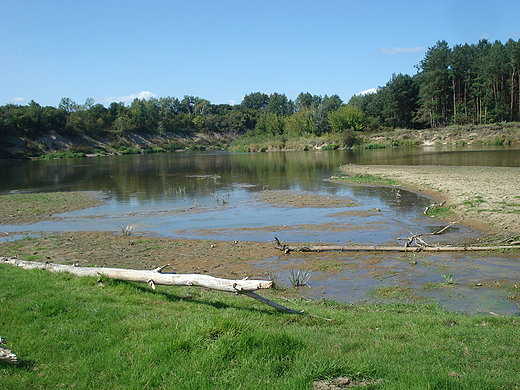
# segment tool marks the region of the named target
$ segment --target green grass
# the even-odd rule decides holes
[[[345,176],[337,177],[336,179],[346,183],[357,184],[382,185],[387,186],[393,186],[398,184],[396,180],[388,179],[377,175],[365,174],[355,174],[351,176]]]
[[[381,287],[374,289],[371,293],[372,296],[386,299],[405,300],[413,300],[418,298],[412,293],[412,289],[404,287],[393,286],[391,287]]]
[[[435,207],[430,207],[427,212],[426,215],[435,217],[440,218],[447,218],[452,216],[453,215],[453,211],[452,211],[450,206],[433,206]]]
[[[49,153],[43,155],[38,157],[37,159],[48,160],[53,159],[57,159],[74,158],[85,157],[85,153],[82,152],[64,151],[63,152]]]
[[[343,262],[339,261],[322,261],[318,263],[313,267],[313,271],[326,272],[340,272],[345,268],[345,264]]]
[[[246,297],[193,288],[159,286],[154,293],[145,285],[103,279],[99,284],[96,278],[83,278],[37,270],[28,271],[1,264],[2,286],[0,293],[0,332],[21,361],[19,365],[0,364],[0,389],[49,389],[54,388],[101,389],[311,389],[314,380],[344,376],[375,381],[366,389],[518,389],[520,381],[519,360],[520,318],[514,317],[471,316],[441,311],[433,306],[399,304],[358,306],[341,304],[329,301],[283,300],[283,292],[267,291],[265,295],[291,308],[331,319],[284,314]]]
[[[471,208],[477,207],[477,206],[487,202],[482,196],[475,196],[475,199],[471,200],[467,200],[461,203],[463,205],[469,206]]]

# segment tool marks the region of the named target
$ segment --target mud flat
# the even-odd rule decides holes
[[[352,165],[342,166],[342,170],[346,175],[368,174],[394,180],[402,187],[411,190],[427,195],[438,201],[445,200],[447,205],[457,214],[464,218],[464,223],[484,230],[489,233],[501,233],[520,234],[520,168],[516,167],[415,166],[404,166],[372,165],[368,166]]]

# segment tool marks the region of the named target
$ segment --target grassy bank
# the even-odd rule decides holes
[[[514,317],[468,316],[441,311],[434,307],[401,305],[355,306],[329,302],[283,301],[276,291],[268,291],[266,295],[292,308],[332,319],[328,321],[317,317],[282,314],[249,298],[193,288],[169,288],[161,286],[154,293],[145,285],[56,274],[38,270],[28,271],[0,264],[2,276],[0,330],[22,362],[18,365],[0,364],[0,389],[46,389],[50,388],[109,389],[311,389],[313,381],[345,376],[378,389],[516,389],[520,381],[517,367],[520,356],[516,341],[520,336],[519,318]]]

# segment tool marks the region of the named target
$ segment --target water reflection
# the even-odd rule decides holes
[[[125,200],[134,195],[144,201],[154,198],[160,198],[175,189],[185,188],[188,195],[206,194],[215,191],[215,184],[208,180],[198,180],[197,175],[213,175],[222,187],[228,187],[236,183],[248,183],[262,188],[279,189],[293,189],[314,191],[322,178],[328,177],[343,164],[374,164],[459,165],[520,166],[520,149],[510,148],[484,148],[426,147],[422,148],[328,151],[290,152],[246,154],[231,154],[223,152],[203,153],[183,153],[152,155],[112,156],[100,158],[87,158],[43,161],[1,161],[0,194],[12,191],[53,191],[90,190],[110,192],[116,199]]]

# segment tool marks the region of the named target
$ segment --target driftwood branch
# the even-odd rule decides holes
[[[448,229],[455,224],[456,224],[462,221],[464,219],[462,218],[458,219],[460,220],[450,222],[450,223],[443,228],[435,232],[431,233],[428,234],[430,235],[438,235],[443,233]]]
[[[277,244],[276,248],[286,253],[294,251],[305,252],[322,252],[329,251],[352,252],[359,252],[363,251],[370,252],[452,252],[475,251],[491,251],[509,249],[520,249],[520,245],[479,246],[396,246],[380,246],[376,245],[372,246],[352,245],[321,245],[299,246],[294,246],[283,244]]]
[[[460,219],[449,223],[449,224],[435,232],[429,233],[414,234],[409,230],[408,230],[411,235],[410,237],[400,237],[396,240],[401,240],[406,239],[407,241],[404,246],[407,247],[411,247],[414,245],[421,247],[427,247],[432,246],[426,242],[422,237],[423,236],[434,235],[438,235],[442,234],[447,231],[450,227],[459,222],[463,220],[463,218]]]
[[[301,313],[277,304],[252,292],[261,289],[268,289],[273,286],[273,282],[264,280],[234,280],[218,278],[207,275],[193,274],[185,274],[161,273],[168,265],[163,266],[152,270],[140,270],[113,268],[95,267],[79,267],[72,265],[66,265],[50,263],[27,261],[4,257],[0,259],[0,263],[9,264],[26,269],[42,269],[54,272],[67,272],[79,276],[91,276],[95,277],[102,276],[113,279],[145,283],[149,284],[152,289],[155,289],[155,285],[178,286],[194,286],[228,292],[232,292],[248,296],[258,300],[275,308],[279,311],[292,314]]]
[[[248,296],[272,307],[280,311],[285,312],[291,314],[303,314],[304,312],[297,311],[290,309],[287,308],[274,302],[251,291],[241,291],[240,294]]]
[[[79,276],[106,276],[107,278],[137,282],[147,283],[151,285],[182,286],[195,286],[229,292],[254,291],[260,289],[267,289],[272,287],[273,281],[241,279],[243,280],[234,280],[217,278],[208,275],[163,273],[162,272],[166,266],[160,267],[153,270],[139,270],[116,268],[94,267],[79,267],[72,265],[27,261],[10,258],[3,258],[2,262],[26,269],[42,269],[54,272],[67,272]]]

